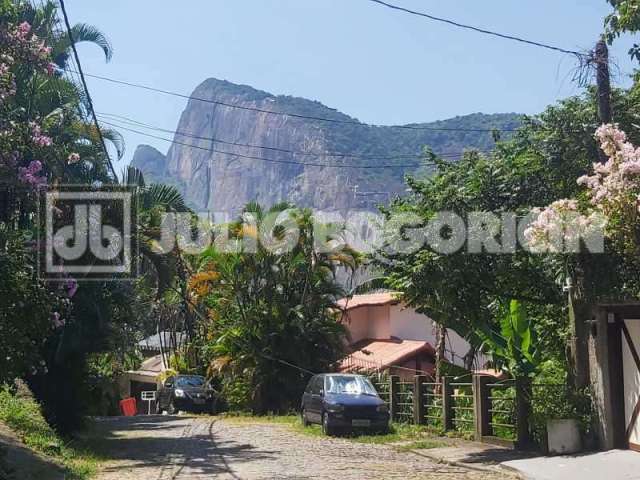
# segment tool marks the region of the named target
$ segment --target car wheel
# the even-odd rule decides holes
[[[327,413],[324,413],[322,419],[322,431],[324,435],[329,436],[334,436],[335,433],[333,428],[329,425],[329,417]]]
[[[301,413],[301,417],[302,423],[304,427],[308,427],[310,424],[310,423],[307,417],[306,410],[307,409],[303,409]]]
[[[177,412],[176,408],[174,404],[173,400],[171,400],[168,405],[167,408],[167,413],[170,415],[175,415]]]

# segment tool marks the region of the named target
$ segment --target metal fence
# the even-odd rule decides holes
[[[477,440],[500,443],[514,444],[518,441],[519,421],[517,414],[517,396],[519,391],[513,380],[498,382],[490,377],[473,375],[473,382],[456,382],[446,376],[441,382],[434,382],[425,376],[416,376],[413,381],[402,380],[398,377],[377,373],[369,377],[383,400],[387,403],[394,422],[425,425],[444,432],[451,431],[464,435],[473,435]],[[531,390],[533,396],[529,400],[535,411],[540,410],[539,406],[552,392],[564,389],[565,385],[549,385],[533,384]],[[525,431],[532,431],[534,426],[528,425]]]

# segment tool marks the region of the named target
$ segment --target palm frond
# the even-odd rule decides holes
[[[75,122],[72,127],[74,131],[78,136],[87,140],[96,145],[100,146],[101,140],[98,130],[94,123],[80,122]],[[118,158],[121,159],[125,151],[125,145],[124,138],[120,133],[113,129],[105,128],[100,127],[100,132],[105,140],[110,142],[116,149]]]
[[[50,76],[38,75],[38,86],[36,94],[34,96],[33,101],[37,104],[39,111],[45,112],[56,108],[62,105],[70,105],[76,108],[81,104],[85,105],[86,99],[86,95],[84,89],[68,79],[60,76]]]
[[[114,129],[108,128],[101,126],[102,137],[109,142],[115,147],[119,161],[123,157],[126,150],[125,140],[121,133]]]
[[[132,187],[144,187],[145,185],[144,178],[142,172],[136,168],[129,165],[122,173],[122,177],[121,184]]]
[[[113,48],[107,36],[94,26],[84,23],[76,23],[71,29],[71,33],[76,44],[83,42],[89,42],[94,44],[101,48],[104,53],[105,60],[109,62],[113,56]],[[60,38],[60,47],[67,46],[62,51],[66,51],[72,46],[67,36],[65,40]]]
[[[161,184],[151,184],[146,190],[143,196],[143,203],[145,208],[149,209],[161,206],[168,211],[177,212],[189,212],[190,210],[187,206],[181,193],[173,186]]]

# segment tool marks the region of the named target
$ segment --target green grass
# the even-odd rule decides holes
[[[67,478],[75,480],[82,480],[90,478],[97,472],[100,459],[91,453],[62,440],[43,418],[40,407],[34,400],[14,397],[7,387],[0,387],[0,420],[4,423],[18,435],[27,447],[39,453],[46,455],[65,468],[68,474]]]
[[[433,432],[427,427],[403,424],[393,424],[387,434],[378,434],[366,432],[354,432],[340,437],[354,442],[368,444],[389,444],[407,442],[420,443],[420,442],[433,444],[432,448],[443,445],[442,441],[436,445],[437,441],[433,439]],[[233,423],[271,423],[286,426],[299,433],[310,436],[323,436],[320,425],[311,425],[308,427],[304,427],[298,415],[286,415],[252,416],[249,414],[229,414],[222,416],[227,421]]]

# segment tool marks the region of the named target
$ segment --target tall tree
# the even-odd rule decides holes
[[[230,235],[227,241],[218,238],[215,246],[198,258],[199,268],[190,281],[191,291],[206,313],[203,326],[205,333],[204,352],[211,362],[211,374],[221,375],[228,400],[258,413],[287,410],[295,407],[311,372],[326,372],[342,355],[345,331],[340,322],[334,302],[344,294],[335,277],[338,266],[353,268],[359,259],[348,248],[317,250],[319,238],[314,235],[317,231],[310,211],[294,209],[284,203],[266,211],[256,204],[249,204],[243,214],[243,219],[230,226]]]

